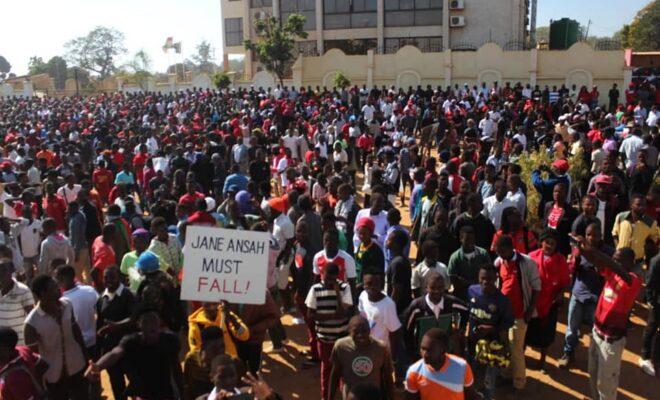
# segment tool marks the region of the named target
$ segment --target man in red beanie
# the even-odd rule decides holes
[[[558,159],[553,162],[550,169],[547,165],[540,165],[532,173],[532,183],[541,196],[541,200],[539,203],[538,214],[542,219],[544,210],[544,204],[553,200],[553,190],[555,185],[561,182],[565,183],[568,189],[567,194],[569,200],[571,183],[570,178],[567,173],[569,168],[569,165],[567,161],[563,159]],[[547,179],[543,179],[541,175],[542,173],[547,171],[548,175]]]

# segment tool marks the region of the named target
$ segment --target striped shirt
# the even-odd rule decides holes
[[[345,305],[350,307],[353,303],[350,286],[346,283],[338,281],[340,288],[341,299],[339,299],[335,290],[331,288],[326,288],[322,282],[313,285],[308,293],[305,303],[308,308],[314,310],[319,314],[332,314],[336,312],[340,301]],[[316,331],[319,339],[326,342],[333,342],[342,337],[346,336],[348,327],[348,317],[343,318],[319,321],[315,322]]]
[[[472,385],[474,380],[470,366],[465,360],[457,356],[446,354],[446,358],[443,365],[439,370],[435,370],[421,359],[409,367],[407,372],[405,384],[405,390],[410,393],[419,393],[421,400],[439,399],[454,400],[464,400],[464,388]]]
[[[18,345],[24,345],[24,338],[23,334],[24,326],[24,322],[28,314],[24,309],[33,307],[35,303],[30,289],[25,285],[14,280],[14,286],[6,295],[0,295],[0,326],[5,327],[9,327],[17,332],[19,339]]]

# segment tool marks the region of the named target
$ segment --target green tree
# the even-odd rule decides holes
[[[124,67],[124,72],[120,75],[128,81],[136,84],[144,91],[148,91],[148,84],[149,78],[153,75],[150,71],[152,62],[146,51],[142,49],[135,54],[132,60],[127,63]]]
[[[218,89],[225,89],[230,86],[231,82],[231,79],[227,73],[223,72],[218,72],[213,75],[213,81],[215,85]]]
[[[305,38],[309,35],[304,30],[305,17],[298,14],[291,14],[283,24],[276,17],[269,17],[255,20],[254,26],[258,39],[255,43],[249,40],[245,41],[245,48],[254,52],[267,71],[275,75],[282,86],[284,77],[294,57],[293,53],[296,38]]]
[[[42,57],[34,56],[29,58],[28,67],[28,75],[34,75],[44,73],[48,73],[48,68],[47,64],[43,61]]]
[[[660,0],[653,0],[637,13],[630,25],[626,25],[616,34],[620,34],[623,46],[639,51],[651,51],[660,49]]]
[[[0,55],[0,80],[4,80],[7,75],[11,70],[11,64],[7,61],[5,57]]]
[[[343,89],[350,86],[351,82],[349,78],[341,71],[337,71],[334,76],[333,78],[333,82],[334,86],[338,88]]]
[[[101,79],[105,78],[117,70],[116,59],[119,55],[127,53],[124,44],[124,34],[118,30],[99,26],[95,28],[86,35],[74,39],[64,44],[68,51],[66,57],[71,64],[99,75]]]

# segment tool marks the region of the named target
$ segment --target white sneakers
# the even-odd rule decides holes
[[[656,374],[654,366],[653,361],[649,359],[644,359],[640,358],[638,362],[639,366],[642,368],[643,372],[651,376],[655,376]]]

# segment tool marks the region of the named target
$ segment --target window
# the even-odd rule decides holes
[[[297,44],[298,52],[304,56],[318,56],[317,42],[314,40],[310,40],[312,41],[298,41]]]
[[[442,37],[419,37],[415,38],[385,38],[385,53],[388,54],[396,53],[401,48],[407,45],[413,45],[423,52],[443,52],[442,43]]]
[[[323,0],[324,10],[324,29],[332,30],[333,29],[362,28],[377,27],[377,0]]]
[[[442,25],[442,8],[443,0],[385,0],[385,26],[389,27],[412,26],[417,26]]]
[[[377,49],[377,39],[352,39],[350,40],[328,40],[324,42],[324,47],[326,52],[332,49],[336,48],[341,50],[347,55],[362,55],[366,54],[369,49]]]
[[[252,8],[271,7],[272,7],[272,0],[250,0],[250,7]]]
[[[305,17],[304,29],[308,31],[317,29],[316,28],[315,0],[283,0],[281,3],[281,13],[280,17],[282,21],[285,21],[290,14],[296,13]]]
[[[240,18],[225,18],[225,42],[226,46],[238,46],[243,44],[243,19],[239,17]]]

